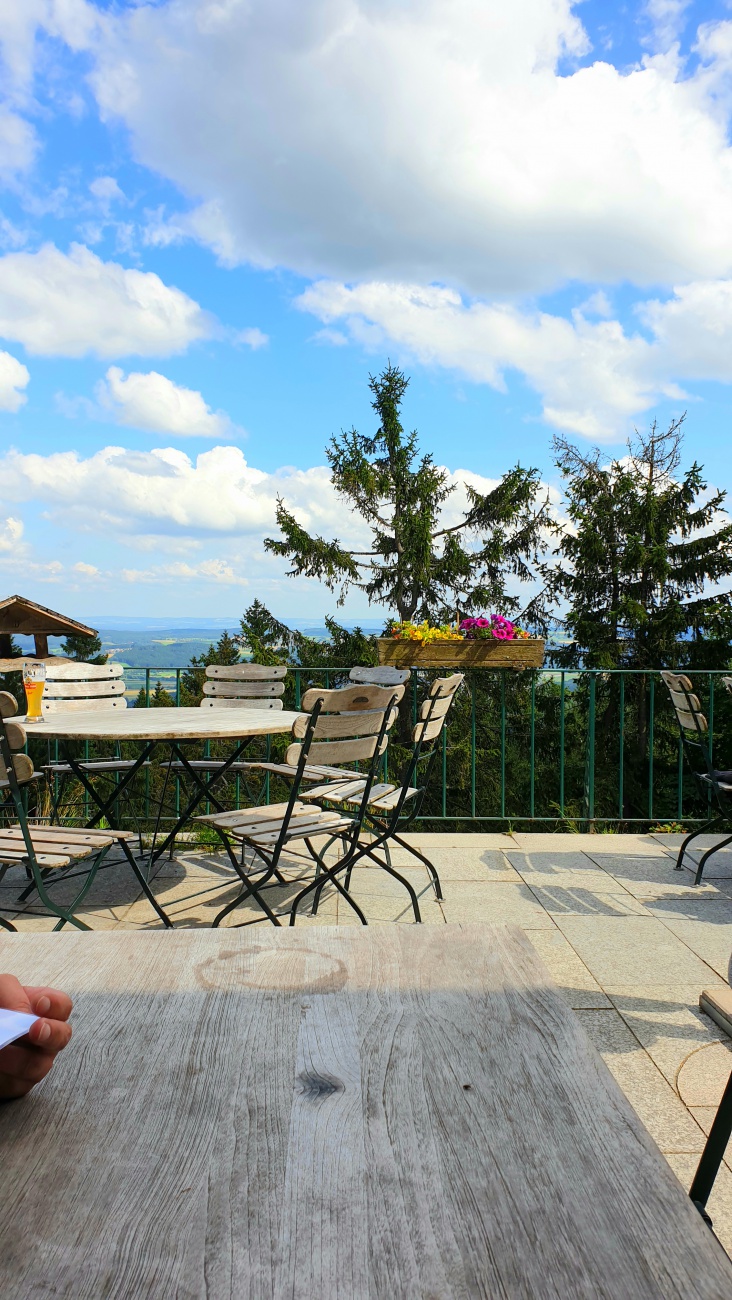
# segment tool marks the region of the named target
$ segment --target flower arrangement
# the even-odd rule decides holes
[[[467,618],[454,625],[447,623],[432,627],[426,619],[419,623],[393,620],[388,624],[385,633],[388,637],[398,640],[407,640],[429,643],[439,641],[485,640],[490,639],[506,640],[528,639],[530,634],[503,616],[495,614],[488,617]]]
[[[460,630],[466,639],[497,639],[502,640],[529,639],[529,633],[503,616],[496,614],[486,617],[482,616],[475,618],[463,619],[460,624]]]
[[[385,635],[398,640],[410,640],[425,643],[437,641],[460,641],[464,639],[463,634],[458,628],[446,623],[438,626],[430,626],[427,620],[417,623],[410,621],[402,621],[392,620],[387,626]]]

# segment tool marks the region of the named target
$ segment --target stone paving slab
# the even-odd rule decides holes
[[[535,929],[525,928],[525,934],[547,967],[554,981],[572,1008],[577,1009],[601,1009],[612,1008],[612,1003],[567,940],[558,929]]]
[[[732,950],[732,898],[693,898],[689,899],[659,900],[648,903],[648,911],[660,920],[719,975],[726,979]]]
[[[700,990],[713,973],[708,965],[698,957],[660,921],[652,917],[630,916],[582,916],[565,914],[554,917],[559,927],[606,992],[632,985],[696,983]]]
[[[615,988],[610,995],[613,1004],[639,1042],[669,1082],[678,1090],[678,1076],[686,1062],[703,1048],[724,1042],[726,1037],[710,1018],[698,1009],[698,987],[692,984],[687,986],[677,984],[673,986],[630,986],[624,989]]]
[[[704,1134],[673,1088],[645,1052],[619,1013],[612,1009],[577,1011],[581,1024],[662,1152],[684,1152],[701,1153],[704,1146]]]
[[[628,855],[610,854],[593,849],[588,855],[600,867],[616,880],[620,886],[636,897],[642,899],[687,897],[692,893],[698,897],[723,897],[714,883],[704,881],[698,886],[693,885],[693,874],[685,869],[677,873],[667,855],[661,855],[649,861],[649,855]]]
[[[490,924],[514,924],[527,928],[554,928],[554,922],[530,889],[523,884],[503,883],[477,883],[452,880],[445,889],[445,900],[442,904],[446,922],[472,921]]]

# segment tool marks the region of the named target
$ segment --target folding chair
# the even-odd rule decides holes
[[[22,752],[26,744],[26,729],[19,723],[11,720],[17,713],[17,702],[10,693],[2,692],[0,696],[0,787],[6,807],[9,801],[17,821],[16,825],[0,827],[0,880],[11,866],[22,866],[30,876],[40,899],[49,914],[59,919],[53,930],[60,930],[67,922],[85,931],[92,928],[75,916],[75,912],[87,894],[102,861],[113,844],[130,838],[130,832],[91,830],[29,824],[20,790],[39,777],[28,754]],[[82,884],[71,903],[63,906],[49,897],[49,883],[71,878],[70,871],[82,862],[86,865],[81,874]],[[15,929],[8,921],[2,921],[3,928]]]
[[[375,838],[372,844],[362,847],[361,852],[375,861],[403,884],[410,894],[415,920],[421,919],[416,893],[407,880],[394,870],[389,849],[390,842],[397,844],[422,863],[428,870],[437,899],[443,898],[437,870],[429,859],[399,834],[399,829],[405,833],[420,813],[440,748],[440,743],[453,702],[465,676],[458,673],[432,682],[420,710],[419,719],[412,733],[413,751],[403,770],[400,784],[373,784],[368,801],[365,828],[373,831]],[[359,802],[363,795],[363,782],[351,773],[342,772],[340,780],[333,780],[309,790],[300,797],[305,801],[313,800],[347,807]],[[354,860],[348,869],[344,884],[349,889]],[[319,894],[316,894],[312,912],[317,913]],[[383,850],[383,859],[377,854],[376,849]]]
[[[708,741],[708,723],[688,676],[664,670],[661,675],[669,691],[678,722],[684,750],[702,794],[707,798],[710,794],[718,814],[685,837],[680,848],[675,869],[681,871],[686,848],[697,836],[719,826],[729,826],[732,821],[732,771],[715,769],[712,765]],[[711,847],[701,856],[694,882],[695,886],[700,883],[707,860],[717,851],[732,841],[731,833],[718,844]],[[700,772],[698,768],[700,760],[706,770]]]
[[[112,712],[127,708],[122,665],[113,663],[101,665],[74,661],[60,661],[47,664],[46,682],[42,699],[42,713],[46,716],[63,712],[76,711]],[[113,781],[134,766],[134,760],[126,760],[121,757],[118,743],[115,755],[105,758],[49,762],[42,767],[52,792],[51,821],[61,820],[64,793],[68,778],[75,777],[85,784],[93,779]]]
[[[369,688],[369,701],[377,707],[343,713],[343,698],[349,689],[364,690],[360,687],[343,690],[319,690],[308,692],[302,704],[312,712],[297,719],[293,727],[293,742],[286,753],[286,767],[294,772],[289,799],[281,804],[207,815],[195,819],[214,827],[225,847],[232,865],[242,881],[243,889],[213,920],[216,928],[224,917],[248,898],[253,897],[273,924],[281,922],[262,894],[273,879],[281,885],[288,884],[280,869],[283,850],[294,842],[303,841],[318,873],[326,873],[365,925],[367,919],[324,862],[324,854],[335,838],[343,843],[343,855],[338,864],[338,873],[346,870],[351,857],[358,852],[359,836],[365,818],[369,795],[388,741],[388,731],[397,717],[398,689]],[[320,764],[331,756],[334,762],[360,762],[366,765],[361,777],[364,791],[360,805],[353,814],[325,810],[301,802],[300,789],[309,758]],[[233,849],[231,839],[252,852],[256,864],[246,873]],[[312,842],[315,837],[328,836],[326,849],[319,852]],[[294,924],[298,900],[308,891],[300,891],[290,911],[290,924]]]

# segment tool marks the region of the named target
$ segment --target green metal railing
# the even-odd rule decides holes
[[[707,811],[691,773],[685,767],[676,722],[659,671],[541,669],[520,673],[510,670],[470,669],[457,704],[420,821],[471,827],[504,825],[583,829],[620,828],[637,829],[651,824],[692,823],[705,817]],[[695,691],[702,697],[713,738],[716,711],[718,718],[717,743],[730,750],[725,760],[732,766],[732,699],[720,684],[723,670],[694,674]],[[318,669],[290,668],[284,707],[298,709],[308,685],[336,686],[345,682],[349,669],[331,666]],[[144,690],[149,704],[152,684],[165,672],[174,702],[181,701],[181,674],[191,670],[146,668]],[[424,691],[427,673],[412,671],[411,714],[416,721],[418,703]],[[402,752],[397,740],[392,742],[384,771],[394,779]]]

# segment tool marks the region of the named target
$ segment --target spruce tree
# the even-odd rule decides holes
[[[150,698],[150,707],[174,707],[174,701],[170,693],[165,689],[160,681],[158,681]]]
[[[370,603],[386,606],[402,619],[451,619],[459,614],[489,610],[517,614],[521,601],[507,590],[508,579],[529,582],[542,547],[543,526],[547,521],[547,504],[538,502],[539,471],[515,466],[490,493],[482,494],[466,482],[468,508],[456,524],[442,524],[442,511],[455,489],[446,471],[436,466],[431,455],[420,453],[417,432],[405,434],[399,409],[410,380],[390,363],[379,377],[370,376],[369,384],[379,425],[374,435],[361,434],[354,428],[332,438],[326,450],[333,485],[348,511],[361,517],[372,535],[369,550],[349,550],[337,540],[309,534],[279,498],[276,511],[281,537],[265,539],[266,549],[293,562],[288,575],[318,578],[343,602],[350,587],[363,591]],[[526,622],[539,621],[542,605],[534,598],[523,615]]]
[[[182,706],[192,706],[198,704],[202,698],[206,667],[213,664],[226,665],[235,664],[241,660],[240,648],[237,639],[229,635],[228,631],[224,631],[215,645],[210,645],[208,651],[199,656],[192,656],[189,668],[182,673],[180,696]]]
[[[682,666],[725,667],[729,661],[732,626],[732,597],[714,588],[732,574],[732,527],[723,511],[725,491],[710,491],[697,461],[681,473],[683,416],[662,432],[654,421],[647,435],[638,435],[628,443],[628,456],[609,460],[598,448],[588,454],[561,438],[555,439],[556,462],[566,482],[567,512],[571,527],[562,530],[554,564],[545,570],[552,596],[565,610],[562,621],[572,640],[555,654],[556,661],[564,666],[647,668]]]
[[[101,665],[108,661],[108,655],[103,653],[101,638],[97,635],[91,637],[84,635],[68,635],[62,644],[62,654],[68,659],[76,661]]]

